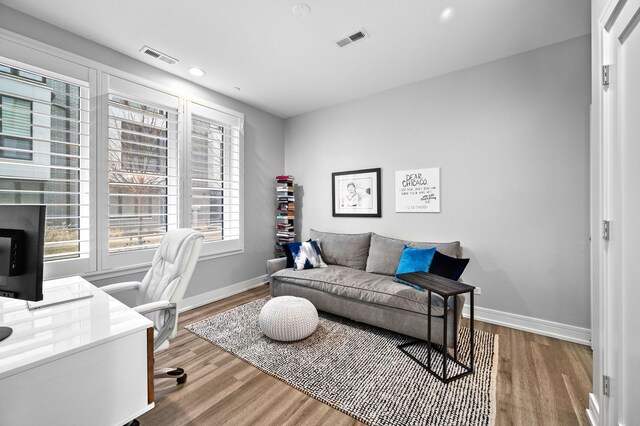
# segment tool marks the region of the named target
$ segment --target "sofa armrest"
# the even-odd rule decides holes
[[[267,260],[267,274],[269,278],[270,278],[272,274],[278,271],[286,268],[287,259],[286,257],[282,257],[282,258],[271,259]]]

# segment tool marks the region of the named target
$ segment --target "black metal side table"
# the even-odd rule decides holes
[[[400,350],[444,383],[447,383],[473,373],[474,369],[474,291],[475,287],[426,272],[415,272],[417,273],[399,274],[397,278],[424,288],[428,293],[427,322],[427,342],[428,352],[426,365],[411,354],[404,348],[424,342],[421,340],[416,340],[397,346]],[[443,331],[442,358],[442,376],[431,368],[431,358],[432,344],[431,340],[432,292],[440,295],[444,301]],[[458,360],[458,346],[457,331],[458,327],[457,304],[457,295],[470,293],[470,318],[469,365],[465,365]],[[449,297],[454,297],[454,332],[453,356],[449,355],[447,348],[447,310]],[[447,377],[447,364],[449,360],[460,366],[464,371],[456,375]]]

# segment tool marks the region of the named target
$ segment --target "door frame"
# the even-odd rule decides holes
[[[621,354],[624,350],[621,326],[624,319],[621,310],[624,284],[622,246],[623,235],[622,210],[623,205],[622,142],[618,133],[619,123],[618,107],[619,103],[617,61],[619,50],[626,39],[624,33],[634,29],[640,20],[640,0],[611,0],[603,10],[596,24],[597,31],[592,38],[594,44],[593,73],[593,100],[591,112],[591,220],[592,237],[591,254],[591,300],[593,367],[593,390],[589,397],[588,419],[594,425],[618,425],[626,410],[622,382],[624,375]],[[602,236],[603,220],[611,221],[610,240],[606,242]],[[602,65],[610,65],[608,87],[603,86]],[[610,396],[604,396],[603,379],[605,375],[611,377]]]

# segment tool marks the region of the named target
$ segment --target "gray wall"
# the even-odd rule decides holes
[[[482,288],[482,295],[475,298],[477,306],[588,328],[590,324],[589,265],[589,115],[590,93],[590,40],[588,35],[468,69],[394,89],[362,99],[289,119],[285,122],[285,168],[302,188],[301,236],[307,239],[309,229],[342,232],[372,231],[386,236],[425,241],[461,240],[464,256],[472,259],[462,278]],[[331,172],[382,167],[382,218],[333,218],[331,214]],[[393,191],[395,170],[441,167],[441,213],[395,213]]]
[[[245,114],[245,250],[243,254],[200,262],[197,266],[185,297],[198,295],[209,291],[264,275],[266,260],[272,257],[274,238],[274,177],[283,171],[283,159],[284,121],[278,117],[177,77],[39,20],[4,6],[0,5],[0,28],[52,45],[83,57],[91,59],[169,87],[179,83],[185,93],[224,106]],[[139,279],[145,274],[141,273],[98,281],[92,280],[97,285]]]

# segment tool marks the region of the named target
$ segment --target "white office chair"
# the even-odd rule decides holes
[[[204,237],[202,233],[189,229],[178,229],[167,232],[163,238],[154,256],[151,267],[141,282],[128,282],[109,285],[100,288],[106,292],[112,294],[118,292],[130,290],[137,291],[135,310],[151,319],[154,324],[154,353],[168,348],[170,340],[176,335],[178,322],[177,305],[182,299],[186,290],[198,259]],[[179,386],[186,382],[187,376],[183,368],[163,368],[154,372],[154,378],[175,378]]]

